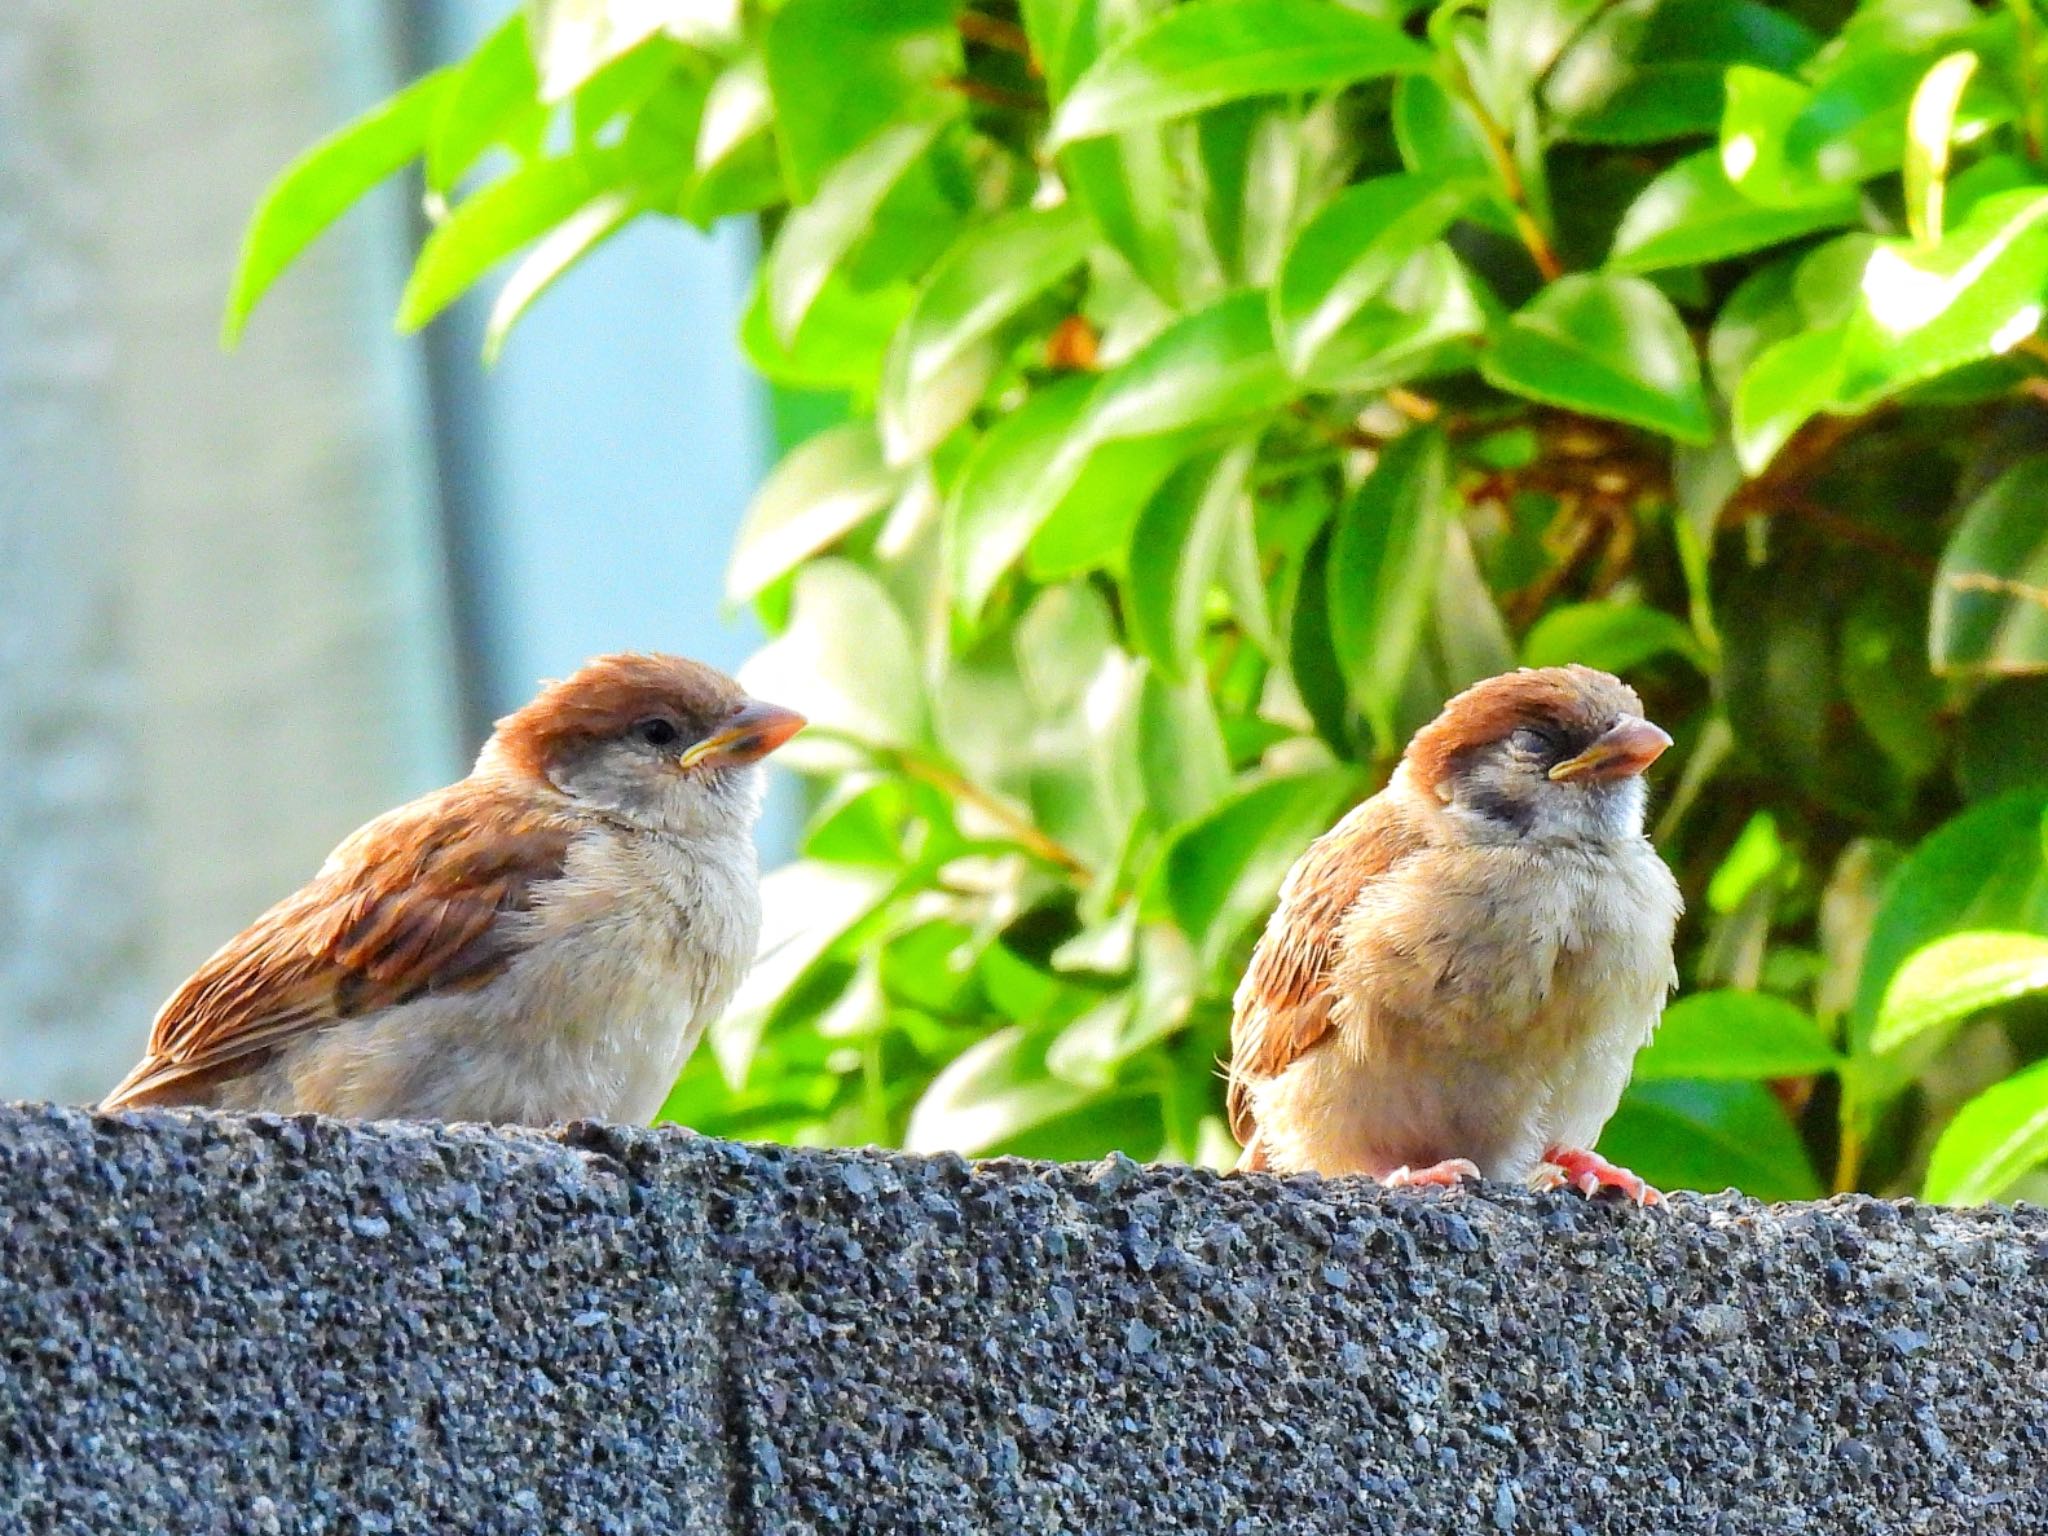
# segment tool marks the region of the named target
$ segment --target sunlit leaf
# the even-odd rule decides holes
[[[1667,1008],[1650,1045],[1637,1056],[1632,1075],[1636,1083],[1667,1079],[1756,1080],[1805,1076],[1834,1070],[1842,1059],[1821,1027],[1809,1014],[1777,998],[1755,992],[1716,990],[1683,996]]]
[[[459,76],[443,95],[425,158],[426,185],[434,191],[447,193],[492,144],[509,143],[525,156],[537,152],[547,116],[539,98],[539,82],[529,41],[527,15],[516,10],[461,64]]]
[[[277,277],[310,243],[373,187],[422,153],[457,69],[450,67],[430,73],[306,150],[271,184],[245,232],[223,322],[223,343],[234,346],[253,308]]]
[[[2048,671],[2048,510],[2048,457],[2034,457],[2013,466],[1971,503],[1945,549],[1936,575],[1930,632],[1930,656],[1938,673],[1966,675]]]
[[[1932,1153],[1920,1196],[1927,1201],[1970,1206],[1995,1199],[2048,1158],[2048,1062],[2040,1062],[1988,1089],[1964,1105],[1945,1130]]]
[[[750,504],[737,534],[727,572],[726,595],[735,602],[745,601],[888,504],[901,489],[905,476],[885,466],[872,424],[855,422],[826,430],[795,448],[768,476]]]
[[[746,664],[740,680],[755,695],[802,711],[811,727],[781,750],[778,760],[800,765],[817,761],[832,735],[877,747],[913,745],[925,733],[925,703],[909,628],[876,578],[845,560],[812,560],[796,573],[790,621],[786,630]],[[858,634],[859,646],[848,645],[846,636]],[[822,761],[836,765],[837,760],[825,754]]]
[[[1326,89],[1358,80],[1426,69],[1430,55],[1390,23],[1317,0],[1197,0],[1169,11],[1106,49],[1065,95],[1053,124],[1049,141],[1055,146],[1194,112],[1245,96]]]
[[[513,270],[495,298],[486,324],[482,355],[487,365],[496,363],[513,328],[531,306],[564,273],[607,240],[643,208],[631,193],[616,190],[600,193],[543,236]]]
[[[1963,91],[1979,62],[1975,54],[1967,51],[1947,55],[1930,69],[1915,92],[1909,112],[1903,173],[1906,207],[1913,236],[1924,244],[1940,240],[1943,228],[1943,209],[1951,145]]]
[[[1844,197],[1803,206],[1771,207],[1751,202],[1728,181],[1717,152],[1707,150],[1685,158],[1665,170],[1642,191],[1621,218],[1606,265],[1611,272],[1641,272],[1708,262],[1788,241],[1817,230],[1852,223],[1858,214],[1854,199]]]
[[[2027,994],[2048,990],[2048,936],[2010,931],[1971,931],[1940,938],[1911,954],[1892,977],[1881,1002],[1869,1044],[1872,1051],[1887,1052],[1924,1033],[1952,1025],[1976,1013]]]
[[[1662,1188],[1713,1192],[1732,1187],[1758,1199],[1769,1201],[1816,1199],[1824,1192],[1799,1139],[1770,1090],[1758,1082],[1670,1080],[1633,1083],[1599,1139],[1600,1152]]]
[[[1185,676],[1196,658],[1210,592],[1215,583],[1226,538],[1244,519],[1253,444],[1244,444],[1226,453],[1197,459],[1170,476],[1141,514],[1134,530],[1127,563],[1128,619],[1133,647],[1175,680]]]
[[[1712,433],[1693,344],[1671,302],[1650,283],[1635,277],[1571,275],[1551,284],[1512,317],[1481,361],[1482,372],[1496,387],[1537,400],[1636,425],[1688,442],[1706,442]]]
[[[1687,626],[1666,612],[1637,604],[1608,602],[1563,605],[1550,610],[1531,628],[1522,645],[1522,665],[1544,667],[1579,663],[1622,675],[1660,655],[1675,654],[1697,666],[1703,663],[1697,638]]]
[[[904,1140],[906,1149],[919,1152],[955,1151],[968,1154],[982,1153],[1081,1105],[1096,1091],[1051,1074],[1045,1062],[1046,1038],[1020,1025],[1010,1025],[987,1036],[960,1054],[934,1077],[912,1112]]]

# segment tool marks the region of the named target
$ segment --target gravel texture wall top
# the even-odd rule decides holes
[[[1800,1208],[1679,1195],[1659,1212],[1502,1190],[1386,1193],[1367,1185],[1140,1168],[1119,1157],[1087,1168],[742,1147],[671,1134],[574,1126],[560,1134],[26,1109],[0,1111],[0,1531],[73,1532],[1834,1532],[2048,1531],[2048,1216],[2037,1210],[1949,1211],[1851,1198]]]

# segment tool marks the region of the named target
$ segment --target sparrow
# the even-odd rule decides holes
[[[751,835],[764,789],[759,762],[806,723],[796,712],[752,699],[718,670],[671,655],[629,653],[597,658],[497,723],[468,777],[375,818],[339,844],[313,879],[223,946],[168,998],[155,1019],[146,1056],[101,1104],[107,1110],[156,1105],[539,1125],[580,1118],[648,1121],[706,1027],[727,1005],[754,956],[759,926],[758,862]]]
[[[1235,998],[1226,1094],[1232,1130],[1245,1150],[1239,1168],[1365,1174],[1388,1184],[1450,1184],[1476,1176],[1591,1192],[1610,1185],[1645,1203],[1661,1198],[1645,1182],[1592,1151],[1676,982],[1672,936],[1683,905],[1674,877],[1644,835],[1645,772],[1672,739],[1644,717],[1637,693],[1609,674],[1577,665],[1517,671],[1474,684],[1414,736],[1389,782],[1310,846],[1290,871]]]

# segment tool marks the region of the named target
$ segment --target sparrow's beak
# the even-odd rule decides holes
[[[778,748],[807,724],[804,716],[788,708],[752,699],[733,714],[719,731],[688,749],[679,759],[679,768],[743,766],[755,762]]]
[[[1650,721],[1626,715],[1581,753],[1550,768],[1547,776],[1554,781],[1590,780],[1596,782],[1617,779],[1641,773],[1672,745],[1672,737]]]

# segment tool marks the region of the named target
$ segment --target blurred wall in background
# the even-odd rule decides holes
[[[333,232],[265,298],[237,354],[218,350],[219,313],[242,227],[268,179],[315,138],[506,13],[510,0],[324,0],[7,0],[0,10],[0,749],[0,1097],[92,1098],[125,1070],[164,991],[265,906],[303,881],[335,841],[371,814],[460,773],[489,719],[594,651],[632,646],[678,649],[732,665],[752,639],[717,610],[722,556],[764,453],[756,403],[731,341],[751,258],[746,241],[661,229],[626,237],[538,305],[492,375],[477,363],[475,313],[458,312],[425,339],[397,339],[389,322],[416,230],[401,187]]]

